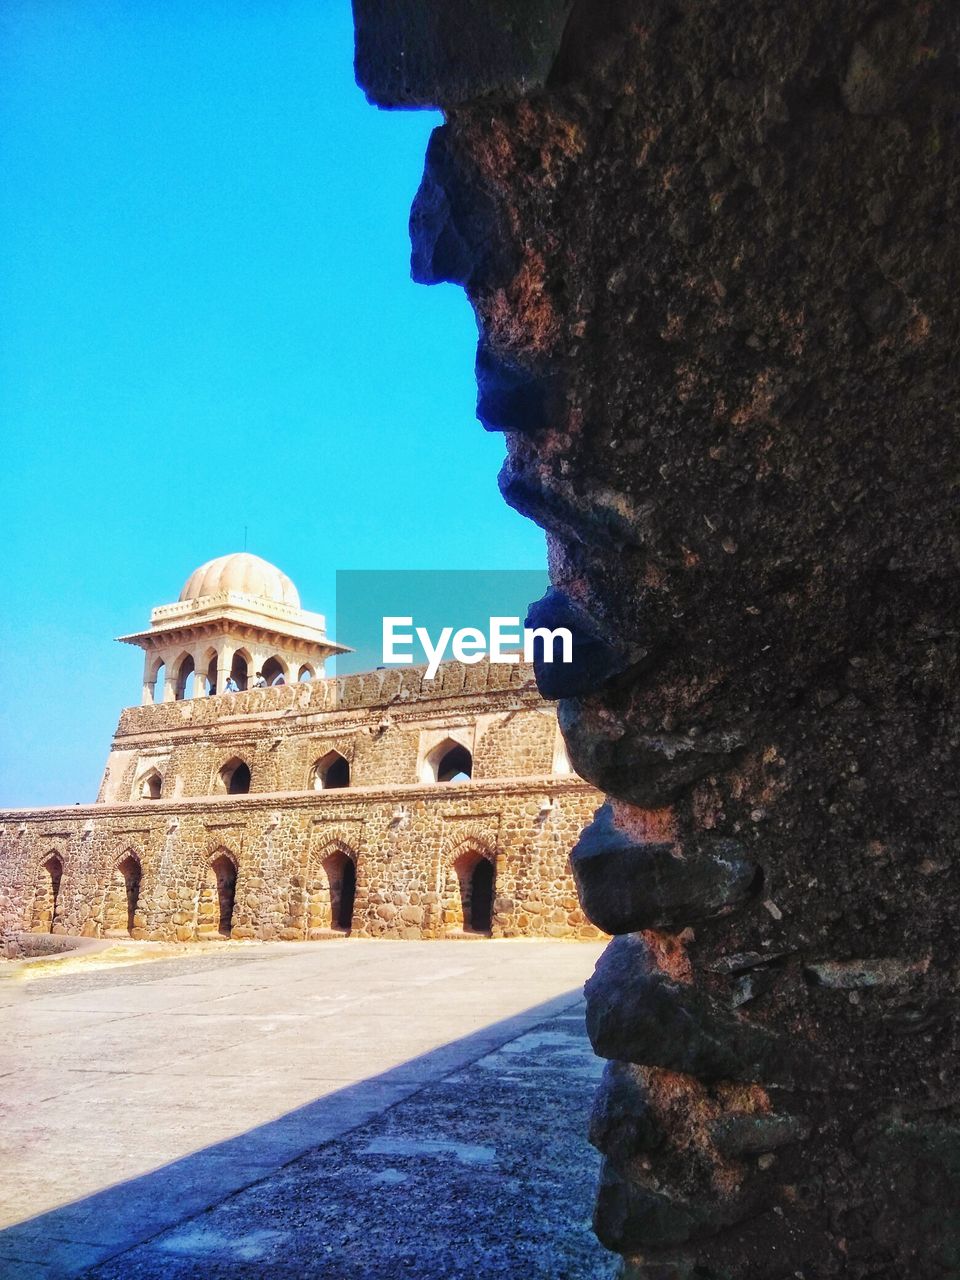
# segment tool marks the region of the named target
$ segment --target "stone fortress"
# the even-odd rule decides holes
[[[553,705],[540,698],[530,665],[446,662],[429,682],[422,667],[389,668],[336,678],[324,677],[324,659],[347,650],[327,637],[324,617],[302,610],[294,583],[273,566],[246,552],[215,559],[190,574],[177,603],[153,609],[149,629],[119,638],[145,653],[142,705],[123,709],[95,805],[0,811],[0,917],[7,953],[15,955],[20,932],[183,941],[217,938],[307,940],[343,933],[401,938],[543,935],[561,938],[602,937],[581,913],[567,855],[600,801],[599,794],[570,770]],[[260,671],[268,686],[251,687]],[[225,691],[231,676],[239,692]]]

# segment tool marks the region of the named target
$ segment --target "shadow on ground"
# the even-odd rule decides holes
[[[128,1277],[323,1277],[329,1280],[491,1278],[502,1280],[599,1280],[614,1273],[614,1259],[599,1247],[589,1227],[598,1160],[585,1139],[587,1111],[600,1067],[584,1034],[582,995],[575,990],[433,1050],[382,1074],[332,1092],[257,1128],[0,1232],[0,1278],[51,1276]],[[127,1107],[103,1117],[103,1143],[121,1131],[127,1143],[138,1123],[135,1091]],[[219,1104],[212,1084],[210,1106]]]

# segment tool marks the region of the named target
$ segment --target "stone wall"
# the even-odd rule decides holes
[[[423,668],[408,668],[123,710],[96,806],[0,812],[0,924],[11,948],[20,930],[185,941],[219,937],[302,940],[343,932],[376,937],[427,938],[474,933],[579,938],[600,936],[583,915],[574,888],[568,853],[601,799],[595,789],[556,765],[559,736],[555,707],[539,697],[529,665],[443,664],[435,681],[425,681]],[[421,782],[424,760],[456,743],[473,754],[470,781]],[[349,785],[317,790],[314,767],[332,750],[349,763]],[[250,769],[250,791],[230,796],[220,774],[239,761]],[[158,797],[144,795],[144,781],[156,776]]]
[[[547,529],[553,591],[535,607],[538,623],[566,618],[576,631],[573,669],[537,673],[558,708],[573,767],[612,797],[573,856],[587,915],[617,934],[588,989],[590,1035],[610,1064],[591,1133],[606,1158],[595,1222],[602,1241],[625,1257],[624,1277],[759,1280],[960,1276],[960,1078],[958,1070],[960,680],[958,676],[960,231],[957,123],[960,8],[950,0],[609,0],[356,1],[358,78],[380,104],[443,107],[411,218],[415,278],[462,283],[478,316],[478,418],[506,435],[503,497]]]
[[[4,869],[4,932],[13,936],[18,930],[185,941],[220,934],[219,921],[212,921],[217,861],[226,859],[236,871],[230,937],[299,940],[323,936],[340,927],[360,936],[407,938],[453,937],[464,931],[461,879],[467,884],[479,858],[490,860],[495,870],[492,936],[599,937],[580,909],[570,869],[569,850],[599,802],[595,790],[577,778],[546,778],[469,782],[286,795],[223,797],[0,813],[0,865]],[[350,926],[334,917],[345,858],[353,862],[357,884]],[[138,888],[129,922],[131,878]],[[50,866],[59,876],[55,904]]]
[[[231,760],[242,760],[251,769],[251,792],[299,791],[313,788],[312,766],[332,749],[349,761],[351,786],[377,786],[416,782],[425,751],[451,733],[472,751],[476,778],[508,777],[551,773],[558,737],[555,708],[539,696],[529,664],[464,666],[456,662],[442,664],[434,681],[425,681],[423,668],[398,669],[205,698],[127,708],[122,712],[98,798],[112,804],[138,798],[143,777],[155,769],[162,779],[161,797],[172,798],[217,794],[219,771]]]

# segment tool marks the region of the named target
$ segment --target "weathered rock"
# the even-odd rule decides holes
[[[654,1151],[662,1144],[664,1135],[651,1107],[641,1067],[625,1062],[607,1062],[602,1081],[597,1092],[590,1118],[589,1141],[604,1154],[623,1162],[641,1153]]]
[[[624,1177],[610,1160],[604,1160],[594,1215],[594,1228],[600,1241],[609,1249],[623,1253],[658,1249],[686,1243],[700,1233],[717,1228],[725,1215],[700,1203],[687,1203],[682,1200],[648,1188]]]
[[[659,808],[669,804],[694,781],[731,765],[733,756],[744,744],[745,738],[739,730],[634,732],[622,721],[612,719],[606,709],[593,699],[571,698],[559,702],[558,717],[571,759],[577,772],[599,788],[640,807]]]
[[[650,948],[639,934],[615,937],[599,960],[594,974],[586,984],[588,1032],[595,1051],[601,1056],[688,1074],[707,1080],[737,1080],[812,1089],[825,1086],[826,1074],[822,1064],[816,1063],[800,1044],[729,1013],[718,1002],[695,987],[675,981],[658,968]]]
[[[821,961],[804,965],[804,974],[814,985],[844,991],[872,988],[895,988],[910,985],[927,971],[928,961],[912,961],[894,957],[873,959],[837,961]]]
[[[758,868],[742,856],[742,848],[733,841],[718,840],[682,855],[674,843],[640,843],[615,826],[612,807],[608,804],[601,807],[571,852],[571,862],[581,904],[588,917],[607,933],[622,934],[647,929],[679,928],[715,915],[747,900],[758,877]]]
[[[447,105],[489,95],[516,96],[542,87],[556,57],[573,0],[523,0],[523,4],[505,3],[501,0],[475,0],[469,4],[439,5],[426,0],[352,0],[356,30],[356,75],[371,100],[386,106],[431,106],[441,101]]]
[[[487,430],[535,433],[548,426],[551,418],[551,404],[555,396],[555,379],[529,368],[496,351],[482,339],[478,346],[476,361],[476,376],[478,389],[477,418]]]
[[[508,432],[501,494],[547,530],[552,581],[618,646],[637,636],[657,639],[652,661],[561,701],[560,715],[574,768],[625,805],[672,810],[669,828],[686,853],[710,839],[736,840],[766,876],[759,902],[698,922],[692,937],[651,939],[674,978],[623,965],[594,980],[592,1016],[606,1051],[703,1070],[760,1069],[771,1042],[831,1071],[831,1089],[805,1099],[815,1139],[760,1156],[741,1175],[759,1196],[749,1217],[727,1225],[703,1220],[686,1243],[628,1260],[625,1275],[781,1280],[789,1275],[938,1277],[960,1271],[960,1251],[944,1227],[960,1198],[960,1169],[899,1134],[890,1165],[862,1160],[857,1128],[879,1111],[949,1109],[958,1048],[956,1008],[960,725],[960,523],[957,518],[960,291],[960,176],[955,130],[960,81],[960,7],[945,0],[817,0],[575,3],[554,66],[535,90],[462,98],[457,66],[432,71],[462,170],[497,206],[474,237],[468,295],[498,361],[556,379],[537,429]],[[689,1208],[706,1195],[701,1151],[679,1109],[649,1163],[650,1188]],[[608,1238],[624,1251],[656,1209],[607,1186]],[[813,972],[833,957],[929,957],[929,972],[908,974]],[[615,854],[589,891],[611,905],[631,867]],[[525,7],[507,0],[491,26],[489,85],[503,69],[497,51],[504,17]],[[505,282],[488,237],[519,257],[514,277]],[[463,7],[447,0],[445,22]]]
[[[727,1114],[711,1122],[709,1126],[710,1136],[715,1147],[722,1155],[733,1158],[740,1158],[768,1153],[786,1145],[800,1141],[809,1134],[809,1124],[804,1120],[795,1116],[761,1113],[757,1114]]]
[[[449,127],[441,126],[432,132],[428,146],[423,177],[412,207],[410,216],[411,270],[414,280],[426,284],[448,282],[469,286],[481,272],[487,278],[510,279],[517,267],[517,254],[507,234],[492,234],[490,229],[498,225],[499,213],[489,191],[467,156],[455,147]]]
[[[563,627],[570,632],[572,640],[571,662],[559,661],[560,653],[556,652],[552,661],[544,661],[544,643],[538,642],[534,647],[533,664],[539,690],[546,699],[561,699],[591,692],[628,669],[637,669],[648,655],[647,650],[638,645],[628,650],[626,646],[615,645],[601,635],[593,620],[562,591],[551,587],[541,599],[530,605],[525,621],[526,628],[554,630]]]

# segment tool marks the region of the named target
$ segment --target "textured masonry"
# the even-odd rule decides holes
[[[503,497],[548,530],[553,590],[534,612],[574,620],[579,662],[551,692],[575,770],[612,797],[573,855],[586,912],[617,935],[588,987],[590,1034],[610,1063],[591,1132],[606,1157],[595,1227],[633,1280],[960,1276],[960,1098],[958,1024],[960,794],[958,428],[959,249],[957,140],[960,9],[950,0],[522,0],[355,0],[358,78],[375,103],[443,107],[411,218],[415,278],[463,284],[478,316],[478,418],[506,435]]]
[[[0,811],[0,865],[3,869],[2,924],[11,951],[21,931],[188,941],[199,938],[312,939],[347,930],[362,936],[426,938],[478,932],[501,936],[598,937],[600,931],[584,917],[573,882],[568,852],[600,802],[596,790],[568,770],[553,706],[541,700],[529,666],[444,663],[434,681],[425,681],[423,668],[406,668],[124,709],[96,804],[58,809]],[[473,762],[470,779],[424,782],[424,763],[450,747]],[[223,781],[241,766],[249,771],[249,791],[231,795]],[[333,754],[344,765],[337,787],[319,765]],[[157,779],[158,798],[144,788],[144,779]]]

